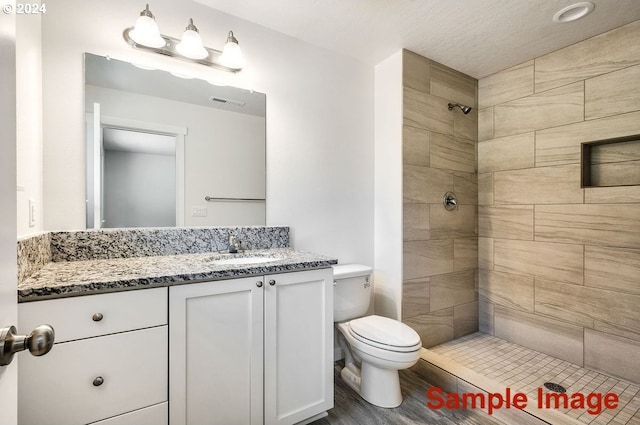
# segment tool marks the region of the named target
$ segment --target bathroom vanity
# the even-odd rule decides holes
[[[322,415],[333,406],[333,276],[331,266],[337,261],[327,257],[279,248],[235,255],[206,253],[50,263],[19,287],[19,318],[21,327],[32,328],[42,323],[52,324],[56,333],[55,345],[50,353],[42,357],[22,356],[19,365],[19,424],[80,424],[95,423],[103,425],[188,424],[295,424]],[[42,400],[34,407],[33,400]]]

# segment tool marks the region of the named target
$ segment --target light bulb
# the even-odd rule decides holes
[[[160,48],[165,46],[166,42],[160,34],[158,26],[152,13],[150,11],[147,3],[146,9],[142,11],[136,21],[135,27],[130,31],[129,35],[135,43],[154,48]]]
[[[185,31],[180,42],[176,47],[176,49],[181,55],[191,59],[195,59],[197,60],[206,58],[209,54],[207,50],[203,45],[198,29],[193,24],[193,20],[190,18],[190,22]]]
[[[227,40],[227,42],[223,48],[223,51],[219,59],[220,63],[225,66],[234,69],[242,69],[245,65],[245,61],[238,43],[238,41],[234,36],[232,31],[230,31]]]

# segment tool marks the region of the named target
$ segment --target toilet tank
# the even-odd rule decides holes
[[[372,268],[367,266],[356,264],[333,265],[334,281],[334,322],[340,322],[363,316],[367,313],[370,304],[371,292],[370,276],[372,272]]]

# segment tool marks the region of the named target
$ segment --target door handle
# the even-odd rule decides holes
[[[5,366],[10,364],[15,353],[28,349],[33,356],[41,356],[47,354],[51,349],[54,343],[55,335],[54,329],[49,325],[38,325],[29,335],[16,335],[17,331],[15,327],[11,326],[0,329],[0,366]]]

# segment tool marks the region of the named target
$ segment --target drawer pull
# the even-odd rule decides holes
[[[263,286],[263,282],[262,281],[258,281],[257,283],[256,281],[256,286],[259,287],[259,288]]]
[[[270,279],[269,284],[272,286],[276,285],[276,281],[275,280],[271,280]]]
[[[104,380],[100,375],[93,380],[93,385],[97,387],[102,385],[104,382]]]
[[[98,322],[102,320],[103,318],[103,314],[99,313],[95,313],[92,317],[92,320],[96,322]]]

